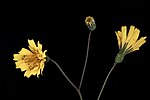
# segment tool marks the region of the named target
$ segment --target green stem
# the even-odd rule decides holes
[[[89,47],[91,34],[92,31],[90,31],[88,38],[88,43],[87,48],[85,61],[83,70],[80,82],[79,87],[79,91],[81,88],[82,84],[85,71],[87,63],[88,55],[89,51]]]
[[[78,93],[80,98],[80,100],[83,100],[80,90],[76,87],[73,83],[67,76],[61,68],[57,62],[49,58],[52,62],[56,65],[63,75],[67,80],[75,89]]]
[[[80,90],[79,89],[77,90],[80,98],[80,100],[83,100],[83,98]]]
[[[115,67],[117,63],[114,63],[113,67],[111,69],[107,75],[107,77],[106,77],[102,87],[97,99],[98,100],[100,99],[102,93],[108,79],[112,71]]]

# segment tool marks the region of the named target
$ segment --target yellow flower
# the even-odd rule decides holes
[[[140,35],[140,30],[136,28],[134,27],[136,26],[130,26],[130,28],[128,34],[127,33],[127,28],[126,26],[122,26],[121,29],[121,31],[116,32],[117,39],[118,41],[118,45],[120,50],[116,57],[115,62],[116,60],[116,64],[117,63],[123,62],[122,61],[125,55],[134,51],[139,50],[139,46],[140,47],[146,42],[145,38],[146,40],[146,35],[145,37],[141,37],[138,41],[139,33]]]
[[[91,31],[95,30],[96,26],[94,18],[90,16],[88,16],[87,18],[86,16],[85,22],[87,26]]]
[[[38,78],[40,73],[42,74],[42,72],[44,68],[44,64],[46,60],[46,54],[45,54],[47,50],[46,49],[43,53],[42,50],[42,46],[39,42],[38,40],[37,47],[33,39],[32,40],[28,40],[30,52],[28,49],[22,48],[20,52],[18,53],[20,54],[15,54],[13,55],[14,57],[13,61],[14,60],[18,62],[15,62],[17,70],[19,68],[22,70],[20,71],[25,71],[24,76],[28,77],[28,78],[32,75],[36,75],[36,73]]]

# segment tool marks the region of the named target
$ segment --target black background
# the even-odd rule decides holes
[[[89,31],[84,22],[87,16],[93,16],[96,22],[97,28],[92,33],[90,45],[89,57],[84,79],[81,90],[84,100],[96,100],[96,99],[107,74],[113,65],[115,56],[118,52],[118,47],[115,32],[121,29],[121,26],[126,26],[129,28],[131,24],[140,29],[140,36],[147,36],[147,41],[140,49],[140,50],[127,55],[122,63],[118,64],[112,73],[104,90],[102,95],[101,100],[131,100],[139,99],[143,100],[148,99],[149,89],[149,68],[150,64],[149,55],[150,48],[149,41],[150,32],[149,28],[150,19],[149,12],[150,6],[148,2],[126,1],[111,2],[107,1],[103,2],[96,2],[92,1],[78,2],[69,1],[40,3],[42,2],[29,3],[25,2],[13,4],[9,2],[5,6],[1,7],[0,30],[0,74],[0,85],[1,97],[19,99],[25,99],[60,100],[79,100],[79,96],[75,90],[62,75],[54,63],[50,62],[46,63],[43,73],[39,78],[32,76],[29,78],[24,77],[24,72],[15,68],[15,63],[12,56],[20,51],[22,47],[28,48],[27,39],[34,39],[36,43],[38,40],[43,46],[43,50],[47,50],[47,55],[58,63],[75,85],[78,87],[81,76],[85,58],[87,42]]]

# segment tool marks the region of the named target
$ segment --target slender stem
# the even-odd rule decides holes
[[[90,39],[92,31],[90,31],[88,38],[88,43],[87,48],[85,61],[83,70],[80,82],[79,87],[79,91],[81,88],[82,84],[85,71],[87,63],[88,56],[89,50]]]
[[[50,59],[52,62],[56,64],[56,65],[64,76],[73,87],[77,90],[79,90],[77,88],[72,82],[66,75],[58,64],[58,63],[51,59]]]
[[[81,92],[78,88],[78,92],[80,99],[81,100],[83,100],[83,98],[81,94]]]
[[[61,72],[63,75],[67,80],[75,89],[78,93],[80,97],[80,100],[83,100],[80,90],[76,87],[73,83],[67,76],[61,68],[57,62],[51,59],[50,59],[58,68]]]
[[[111,69],[107,75],[107,76],[104,82],[100,92],[97,99],[98,100],[100,99],[102,93],[106,83],[112,71],[115,67],[117,63],[114,63],[113,67]]]

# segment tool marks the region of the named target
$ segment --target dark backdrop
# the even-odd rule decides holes
[[[86,1],[84,2],[72,2],[74,1],[67,2],[63,1],[61,2],[37,3],[32,3],[23,2],[14,4],[10,3],[5,6],[1,7],[0,32],[0,62],[1,72],[0,85],[1,97],[19,99],[29,99],[56,100],[79,100],[79,96],[72,86],[70,85],[62,75],[54,63],[50,62],[46,63],[43,73],[39,79],[32,75],[29,79],[23,76],[24,72],[21,72],[20,69],[16,69],[13,59],[13,54],[18,53],[22,47],[28,48],[27,39],[34,39],[36,43],[38,40],[43,46],[43,50],[47,50],[47,55],[58,63],[74,84],[78,86],[82,72],[85,58],[87,42],[89,31],[85,24],[85,17],[89,16],[93,16],[95,19],[97,27],[92,33],[90,45],[89,57],[86,72],[81,90],[84,100],[92,100],[96,99],[107,74],[113,65],[114,59],[118,51],[117,39],[115,33],[117,31],[121,29],[121,26],[125,25],[129,28],[131,24],[140,29],[140,36],[147,36],[147,41],[140,49],[140,50],[127,55],[122,63],[117,65],[110,77],[102,95],[101,100],[131,100],[139,99],[143,100],[147,99],[149,92],[146,90],[149,90],[149,65],[150,67],[149,52],[150,48],[149,41],[150,32],[149,27],[150,20],[149,15],[149,2],[143,2],[127,1],[111,2],[107,1],[103,2]]]

